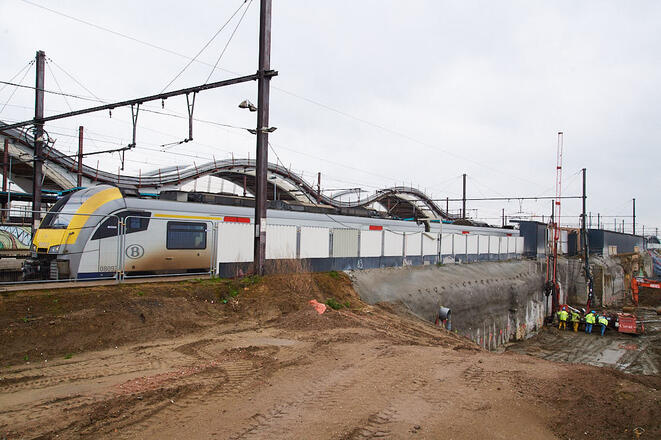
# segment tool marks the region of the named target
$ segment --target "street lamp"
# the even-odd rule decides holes
[[[262,127],[262,128],[258,130],[262,133],[273,133],[276,129],[277,131],[277,127]],[[255,135],[257,134],[257,129],[247,129],[248,132]]]
[[[241,102],[238,107],[241,108],[245,109],[249,109],[250,112],[255,112],[259,109],[248,100],[245,100]]]

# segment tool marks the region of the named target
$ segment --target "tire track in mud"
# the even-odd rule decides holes
[[[277,404],[266,411],[255,414],[248,421],[246,426],[231,435],[228,439],[235,440],[283,438],[292,434],[291,428],[297,421],[302,410],[329,412],[347,404],[351,399],[347,395],[353,387],[359,384],[363,387],[377,383],[381,384],[383,377],[394,377],[398,370],[394,365],[385,368],[377,358],[357,370],[351,368],[340,370],[333,377],[305,383],[304,388],[299,394],[286,402]],[[384,427],[394,416],[396,412],[393,408],[387,408],[369,416],[367,425],[356,428],[356,436],[362,428],[365,433],[369,432],[372,437],[355,437],[358,438],[382,438],[389,435],[390,431]],[[414,378],[411,384],[407,386],[403,383],[395,384],[394,387],[405,387],[409,391],[414,393],[427,386],[427,380],[420,378]],[[367,369],[377,370],[379,374],[371,374],[361,378],[355,375],[360,371]]]
[[[392,434],[391,430],[388,425],[389,425],[393,422],[397,415],[396,409],[392,406],[389,406],[369,416],[365,425],[356,428],[345,438],[348,440],[363,440],[387,438],[391,438]]]
[[[353,378],[351,370],[343,370],[333,378],[307,384],[302,392],[294,398],[282,403],[277,404],[265,411],[254,415],[247,421],[247,425],[230,436],[230,440],[259,439],[267,439],[278,438],[287,433],[290,424],[297,416],[297,409],[301,408],[318,409],[328,411],[343,403],[341,395],[347,391],[356,383],[357,379]]]
[[[174,387],[162,387],[152,391],[157,394],[158,398],[139,407],[131,408],[132,415],[119,423],[117,420],[111,419],[101,421],[87,431],[91,434],[99,432],[125,438],[139,437],[150,429],[163,423],[177,424],[182,421],[189,420],[206,411],[209,405],[216,401],[235,396],[240,392],[244,384],[255,377],[259,371],[249,359],[225,362],[219,361],[219,365],[213,374],[198,373],[183,379],[177,379]],[[135,394],[129,394],[118,399],[131,400]]]
[[[0,392],[6,393],[19,391],[25,389],[38,389],[52,387],[60,384],[84,380],[88,380],[159,369],[163,363],[157,358],[152,358],[134,361],[128,361],[122,357],[113,356],[98,359],[60,363],[54,363],[50,365],[35,365],[35,367],[6,372],[0,380]]]

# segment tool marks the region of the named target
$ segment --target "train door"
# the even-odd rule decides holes
[[[213,227],[212,222],[206,221],[191,221],[167,220],[166,225],[165,250],[165,263],[167,270],[172,272],[201,271],[207,271],[211,270],[211,260],[213,244]]]
[[[151,213],[144,211],[127,211],[122,215],[124,222],[122,248],[122,257],[124,272],[153,272],[162,269],[159,265],[159,239],[158,222],[151,219]]]
[[[116,272],[118,267],[118,251],[120,247],[120,242],[121,238],[118,227],[118,218],[114,216],[104,219],[92,236],[91,241],[98,241],[98,272],[104,274]]]
[[[171,220],[167,222],[166,230],[165,249],[165,260],[169,270],[174,271],[201,270],[208,271],[211,267],[211,246],[213,245],[212,234],[212,223],[203,221],[177,221]]]

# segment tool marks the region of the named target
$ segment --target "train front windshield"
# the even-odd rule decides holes
[[[87,201],[93,195],[107,188],[108,187],[95,187],[74,192],[65,196],[56,202],[44,218],[39,228],[48,229],[66,229],[76,213],[83,203]]]

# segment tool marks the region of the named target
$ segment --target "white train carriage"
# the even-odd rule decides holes
[[[33,278],[107,278],[125,274],[158,274],[200,272],[231,274],[229,267],[245,265],[251,262],[254,231],[254,208],[126,197],[116,186],[101,185],[76,192],[58,201],[43,220],[33,240],[33,253],[25,265],[26,276]],[[407,264],[421,264],[439,261],[445,256],[471,261],[471,255],[488,257],[494,252],[487,248],[495,240],[498,256],[511,254],[517,256],[518,230],[487,228],[435,223],[425,225],[409,221],[269,209],[267,213],[267,259],[293,258],[310,261],[312,269],[377,267]]]

